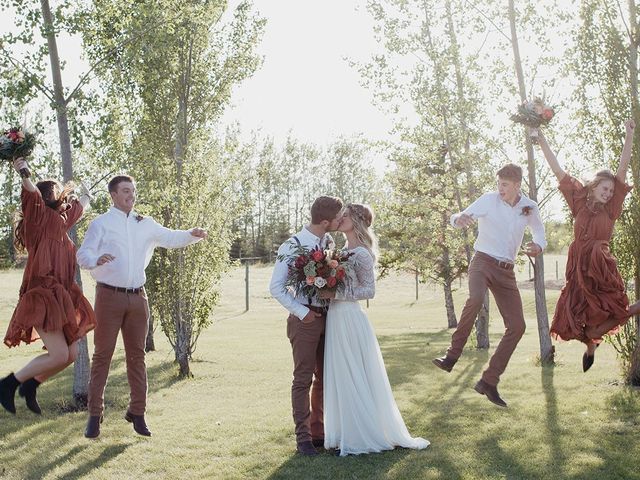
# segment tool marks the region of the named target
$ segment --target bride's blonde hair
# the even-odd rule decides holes
[[[367,205],[350,203],[345,207],[349,212],[353,223],[355,235],[358,239],[372,254],[376,259],[378,254],[378,243],[377,238],[372,229],[372,225],[374,217],[372,209]]]

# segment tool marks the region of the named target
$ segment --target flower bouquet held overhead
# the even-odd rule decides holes
[[[25,158],[30,156],[35,145],[35,135],[24,131],[18,127],[14,127],[4,131],[0,137],[0,159],[12,162],[17,158],[21,157]],[[25,167],[20,170],[21,177],[26,178],[30,177],[30,170]]]
[[[548,125],[551,120],[554,116],[555,112],[553,108],[545,104],[544,100],[536,96],[532,101],[524,101],[518,108],[518,112],[510,117],[513,122],[522,124],[526,126],[530,127],[530,136],[532,143],[537,144],[538,134],[537,129],[543,125]]]
[[[295,295],[299,294],[309,298],[314,297],[319,298],[317,294],[321,290],[338,290],[344,288],[344,281],[349,265],[346,261],[353,254],[335,250],[323,250],[318,247],[310,250],[302,246],[297,246],[291,255],[278,257],[278,260],[287,262],[289,266],[288,276],[284,288],[291,288]]]

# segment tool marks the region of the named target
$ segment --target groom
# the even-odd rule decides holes
[[[475,253],[468,270],[469,296],[463,309],[460,321],[445,356],[433,360],[434,364],[449,373],[461,355],[485,296],[487,289],[491,290],[506,327],[506,331],[480,380],[474,387],[477,392],[486,396],[491,402],[502,407],[508,406],[498,393],[497,386],[500,377],[525,330],[525,324],[521,299],[514,273],[514,262],[523,239],[525,227],[530,226],[534,240],[526,245],[525,253],[532,257],[540,254],[546,245],[544,228],[537,204],[521,194],[522,168],[514,164],[506,164],[497,173],[498,191],[484,194],[463,212],[452,215],[451,224],[456,228],[467,228],[478,219],[478,235],[474,245]]]
[[[324,443],[323,404],[323,379],[324,339],[326,311],[317,298],[296,297],[284,287],[288,276],[288,265],[286,260],[276,260],[270,284],[270,294],[290,312],[287,322],[287,335],[292,346],[294,367],[291,398],[297,445],[297,450],[300,454],[310,456],[318,454],[316,447],[322,447]],[[328,232],[337,230],[341,219],[343,204],[339,198],[324,196],[316,198],[311,208],[311,223],[281,245],[278,251],[278,258],[289,257],[299,245],[311,249],[318,246],[324,249],[336,247],[333,239]]]

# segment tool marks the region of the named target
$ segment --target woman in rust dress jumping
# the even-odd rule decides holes
[[[87,192],[78,199],[71,195],[70,189],[53,180],[45,180],[34,185],[29,178],[23,178],[21,191],[22,217],[15,229],[15,246],[25,248],[28,254],[18,301],[3,342],[10,347],[17,346],[22,342],[28,344],[41,338],[48,352],[33,359],[21,369],[0,380],[0,402],[5,409],[15,414],[14,392],[20,387],[19,394],[25,398],[28,408],[36,413],[41,413],[36,397],[36,389],[41,382],[61,371],[73,362],[77,354],[77,341],[95,326],[95,316],[91,306],[75,282],[76,263],[74,246],[67,233],[81,217],[90,198]],[[26,166],[26,162],[21,158],[13,162],[17,172]]]
[[[631,187],[624,182],[630,161],[635,124],[632,119],[625,123],[626,135],[618,169],[615,175],[608,170],[599,171],[593,179],[584,185],[563,170],[543,135],[539,131],[539,144],[551,169],[559,181],[559,188],[567,203],[574,220],[574,239],[569,248],[566,269],[566,282],[558,300],[551,328],[552,337],[567,340],[576,339],[586,344],[586,351],[583,356],[583,371],[587,371],[592,365],[596,348],[602,340],[603,335],[614,332],[632,316],[640,311],[640,302],[630,306],[623,279],[618,271],[616,260],[608,249],[615,222],[621,216],[624,200]]]

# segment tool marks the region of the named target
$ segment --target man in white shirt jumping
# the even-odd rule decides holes
[[[524,253],[533,257],[541,253],[546,245],[544,228],[537,204],[521,194],[522,168],[514,164],[507,164],[498,171],[498,191],[484,194],[463,212],[452,215],[451,224],[456,228],[467,228],[478,220],[478,235],[474,245],[475,253],[468,268],[469,295],[462,312],[459,324],[452,336],[451,345],[444,356],[433,360],[434,364],[443,370],[450,372],[461,355],[485,296],[487,289],[491,290],[506,327],[506,331],[480,380],[474,387],[477,392],[486,396],[492,402],[502,407],[508,406],[498,393],[497,386],[500,376],[504,371],[512,354],[525,331],[525,324],[521,299],[514,272],[514,262],[524,236],[524,230],[529,225],[534,240],[526,245]]]
[[[88,439],[99,436],[104,406],[104,393],[112,357],[116,344],[118,333],[121,329],[125,350],[128,382],[130,387],[130,403],[125,419],[133,424],[134,430],[141,435],[151,436],[144,417],[146,405],[147,379],[145,360],[145,342],[148,329],[149,308],[144,286],[146,280],[145,269],[149,263],[155,247],[178,248],[198,242],[207,236],[207,232],[200,228],[188,230],[173,230],[163,227],[150,218],[138,215],[133,209],[137,197],[133,177],[122,175],[110,180],[108,187],[113,203],[109,210],[92,221],[88,228],[82,245],[76,254],[80,267],[91,270],[91,275],[96,281],[95,309],[97,324],[94,334],[94,353],[91,368],[88,403],[89,417],[85,435]]]

